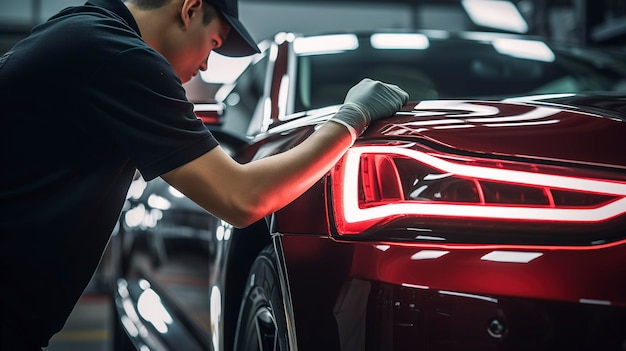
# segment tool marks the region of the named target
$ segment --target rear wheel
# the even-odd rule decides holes
[[[253,264],[249,274],[245,291],[242,300],[235,338],[235,351],[270,351],[289,350],[285,313],[282,294],[279,281],[276,257],[272,246],[268,246],[259,254]]]

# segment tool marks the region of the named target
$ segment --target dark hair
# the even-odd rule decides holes
[[[167,4],[172,0],[126,0],[126,2],[129,2],[137,6],[138,8],[146,10],[149,9],[155,9],[159,8]],[[209,4],[205,1],[203,1],[202,9],[203,11],[203,24],[205,25],[209,24],[212,20],[221,15],[215,8],[215,7]]]
[[[223,20],[225,20],[222,15],[214,6],[207,3],[207,2],[203,1],[202,9],[203,11],[203,23],[204,25],[208,25],[211,21],[217,17],[219,17]]]
[[[129,2],[137,6],[138,8],[146,10],[147,9],[154,9],[159,8],[165,5],[171,1],[172,0],[126,0],[126,2]]]

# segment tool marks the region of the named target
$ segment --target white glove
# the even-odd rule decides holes
[[[361,135],[371,122],[382,118],[389,117],[399,110],[408,100],[409,96],[406,92],[397,86],[366,78],[351,88],[347,94],[343,104],[331,120],[347,127],[350,131],[354,140]]]

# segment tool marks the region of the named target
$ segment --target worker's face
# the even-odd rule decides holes
[[[211,51],[221,46],[230,31],[230,25],[224,20],[218,16],[208,24],[203,24],[201,13],[197,13],[195,16],[191,16],[188,27],[183,36],[180,42],[175,44],[175,49],[166,56],[173,67],[175,72],[183,83],[187,82],[201,70],[206,70],[208,57]]]

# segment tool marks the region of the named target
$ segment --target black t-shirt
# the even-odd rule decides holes
[[[33,29],[32,33],[0,58],[0,138],[1,142],[0,207],[0,313],[23,325],[44,345],[53,334],[60,330],[95,269],[117,221],[135,170],[139,170],[145,179],[149,180],[188,162],[214,148],[218,143],[193,112],[193,106],[186,98],[184,88],[167,61],[141,39],[138,26],[121,0],[91,0],[84,5],[65,9],[45,23]]]

